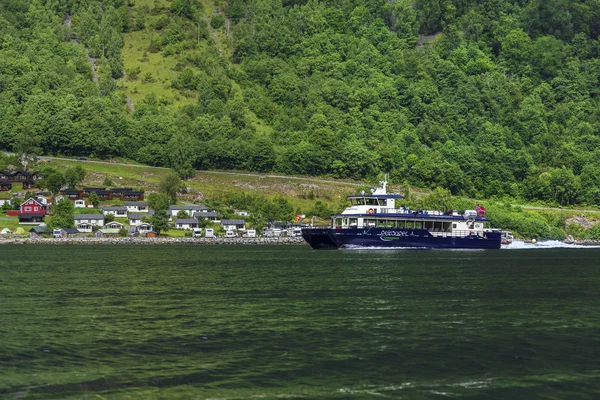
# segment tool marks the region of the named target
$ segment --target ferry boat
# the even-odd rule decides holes
[[[340,214],[332,215],[330,225],[326,227],[311,227],[302,229],[302,237],[315,249],[359,247],[374,248],[430,248],[453,249],[497,249],[501,247],[502,232],[497,229],[488,229],[485,224],[490,222],[486,217],[484,208],[478,205],[476,210],[468,210],[463,213],[455,211],[412,210],[404,206],[399,206],[395,203],[402,199],[401,194],[387,194],[387,178],[378,189],[372,189],[371,193],[349,196],[351,205]]]

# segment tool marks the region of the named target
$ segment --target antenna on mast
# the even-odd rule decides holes
[[[384,176],[383,181],[380,181],[380,183],[382,187],[383,193],[387,193],[388,176],[389,176],[388,174],[384,174]]]

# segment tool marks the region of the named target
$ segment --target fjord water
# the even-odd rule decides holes
[[[205,399],[290,398],[319,399],[380,398],[435,399],[439,398],[492,399],[521,398],[532,399],[600,398],[600,249],[566,249],[475,251],[379,251],[347,250],[315,251],[306,246],[89,246],[4,246],[0,247],[0,399]]]

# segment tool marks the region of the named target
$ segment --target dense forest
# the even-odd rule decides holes
[[[445,187],[455,194],[487,197],[508,195],[516,198],[537,199],[560,205],[600,203],[600,41],[600,0],[410,0],[212,0],[1,0],[0,9],[0,148],[30,154],[118,156],[153,165],[173,167],[184,178],[195,169],[234,169],[368,179],[389,171],[392,181],[424,187]],[[172,59],[175,77],[164,83],[186,101],[179,105],[152,92],[133,105],[123,82],[150,82],[161,78],[142,71],[149,53]],[[126,60],[125,35],[138,31],[150,35],[140,60]]]

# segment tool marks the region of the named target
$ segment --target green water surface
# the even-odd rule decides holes
[[[315,251],[306,246],[108,246],[0,246],[0,399],[343,399],[347,398],[468,399],[600,399],[600,249],[572,249],[473,251],[367,251],[349,250]]]

